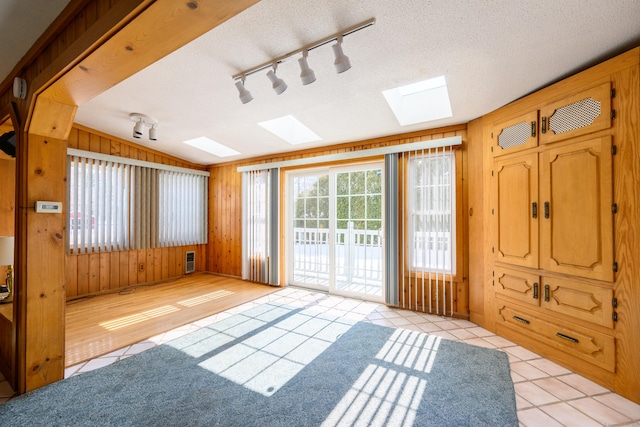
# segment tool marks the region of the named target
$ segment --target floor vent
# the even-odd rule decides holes
[[[186,251],[185,254],[185,274],[191,273],[195,271],[195,251]]]

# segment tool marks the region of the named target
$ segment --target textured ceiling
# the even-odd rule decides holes
[[[191,43],[79,107],[76,123],[200,164],[211,164],[310,147],[328,145],[467,122],[552,82],[640,44],[640,0],[524,0],[520,1],[490,0],[329,0],[317,1],[263,0]],[[300,84],[297,56],[278,66],[278,73],[290,86],[282,95],[276,95],[263,71],[247,77],[246,85],[255,99],[244,106],[240,102],[231,76],[374,17],[377,24],[344,38],[343,48],[353,67],[340,75],[334,72],[330,43],[309,53],[309,63],[316,73],[317,81],[307,86]],[[380,92],[387,89],[442,75],[446,77],[454,117],[427,123],[400,127]],[[256,123],[291,114],[323,138],[320,142],[291,146],[261,128]],[[131,112],[143,113],[159,119],[158,141],[132,138]],[[209,137],[243,154],[223,159],[207,154],[180,142],[202,136]]]

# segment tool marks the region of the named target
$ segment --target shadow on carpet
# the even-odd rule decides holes
[[[268,303],[233,316],[114,364],[61,381],[18,397],[0,405],[0,426],[17,426],[287,426],[387,425],[392,426],[518,426],[515,397],[507,355],[503,352],[446,340],[435,336],[334,317],[310,307],[302,308]]]

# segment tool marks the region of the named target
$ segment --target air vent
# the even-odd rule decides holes
[[[195,270],[195,251],[186,251],[185,254],[185,274],[193,273]]]

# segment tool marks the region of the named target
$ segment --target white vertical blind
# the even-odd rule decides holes
[[[242,268],[243,279],[262,283],[277,284],[278,253],[278,216],[277,212],[278,198],[277,189],[278,185],[278,169],[265,170],[244,172],[242,177],[243,193],[242,213],[243,237],[242,253],[243,251]]]
[[[413,289],[413,295],[403,297],[411,301],[414,309],[441,314],[452,314],[454,308],[453,279],[455,272],[456,239],[455,218],[455,158],[452,147],[437,147],[404,153],[406,170],[401,172],[404,182],[402,187],[406,189],[405,203],[408,212],[402,216],[401,225],[402,246],[401,263],[407,271],[402,276],[402,289]],[[401,303],[406,306],[407,301]]]
[[[208,174],[181,168],[167,167],[145,162],[131,161],[114,157],[69,150],[67,175],[68,179],[67,203],[69,214],[67,232],[68,253],[81,253],[104,252],[207,243],[207,231]]]

